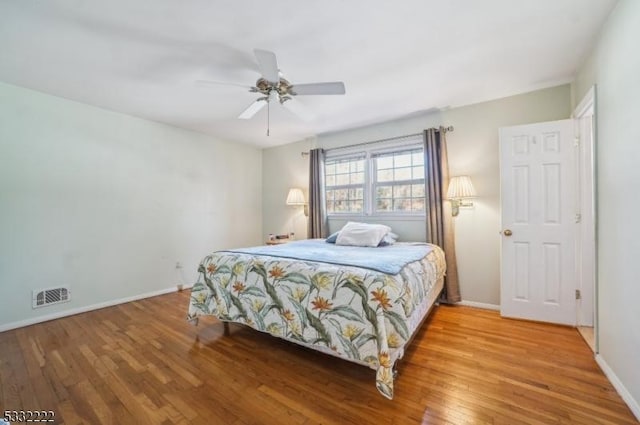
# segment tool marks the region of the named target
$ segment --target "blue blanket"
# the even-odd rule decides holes
[[[301,240],[273,246],[263,246],[226,250],[228,252],[243,253],[255,255],[277,257],[308,261],[321,262],[340,265],[360,267],[389,274],[398,274],[405,265],[421,259],[431,251],[432,247],[428,244],[416,243],[409,244],[399,243],[383,247],[365,247],[343,246],[326,243],[324,239],[313,239],[309,240]]]

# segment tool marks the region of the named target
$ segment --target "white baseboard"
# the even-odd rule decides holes
[[[640,420],[640,404],[636,401],[613,371],[602,357],[600,354],[596,354],[595,359],[605,375],[612,384],[618,393],[625,402],[637,419]]]
[[[172,287],[150,292],[123,298],[71,309],[58,312],[46,315],[0,325],[0,332],[6,331],[56,319],[73,315],[86,312],[100,309],[138,300],[166,294],[178,291],[178,287],[174,286]],[[182,289],[189,289],[193,285],[185,285]]]
[[[455,304],[458,305],[473,307],[483,309],[491,310],[500,311],[500,305],[484,303],[463,300]]]

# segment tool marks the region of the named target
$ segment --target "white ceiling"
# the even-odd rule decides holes
[[[183,0],[93,0],[0,0],[0,81],[18,85],[108,109],[213,135],[217,138],[270,147],[315,135],[397,118],[417,112],[489,100],[571,81],[616,0],[328,0],[318,1],[284,0],[261,1]],[[255,47],[276,52],[282,73],[293,83],[345,81],[346,96],[308,96],[296,98],[317,116],[307,123],[277,104],[271,108],[271,136],[266,136],[267,107],[249,121],[234,118],[259,96],[236,86],[199,87],[194,81],[202,78],[252,86],[260,75],[252,52]]]

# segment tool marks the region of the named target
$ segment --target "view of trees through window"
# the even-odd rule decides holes
[[[331,161],[327,161],[325,165],[325,182],[327,210],[328,214],[337,213],[362,213],[364,209],[365,160],[364,156],[354,158],[338,159]]]
[[[325,182],[326,206],[328,215],[353,214],[423,214],[425,210],[425,185],[423,148],[414,145],[413,147],[403,147],[395,151],[373,152],[363,152],[357,155],[343,156],[327,159],[325,163]]]
[[[396,152],[373,156],[375,174],[374,180],[375,206],[375,212],[423,212],[425,208],[424,161],[422,148],[410,151]]]

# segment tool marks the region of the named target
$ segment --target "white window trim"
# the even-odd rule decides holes
[[[365,162],[365,176],[363,200],[363,206],[364,212],[350,213],[345,212],[339,213],[327,213],[327,219],[355,219],[378,218],[384,220],[400,220],[415,221],[422,220],[426,217],[426,212],[409,212],[401,213],[396,211],[392,212],[374,212],[374,200],[375,196],[373,190],[374,185],[373,172],[374,167],[372,158],[377,155],[420,148],[423,148],[423,143],[419,136],[413,136],[400,142],[395,140],[373,144],[368,148],[361,146],[350,146],[332,149],[327,151],[325,157],[325,161],[346,159],[360,157],[364,156]]]
[[[330,157],[329,158],[325,157],[325,162],[335,160],[339,161],[358,160],[365,160],[365,168],[364,172],[365,180],[362,184],[363,194],[363,210],[366,211],[367,193],[366,179],[368,174],[367,165],[367,155],[365,151],[360,151],[338,156]],[[356,212],[353,213],[345,212],[339,213],[332,213],[327,216],[342,216],[347,217],[358,216],[362,216],[362,213]],[[330,187],[333,189],[348,189],[357,186],[350,184],[348,185],[334,185]],[[325,188],[324,186],[325,196],[327,191],[326,182],[326,169],[325,172]],[[361,187],[358,184],[357,187]],[[324,202],[327,202],[326,198]]]

